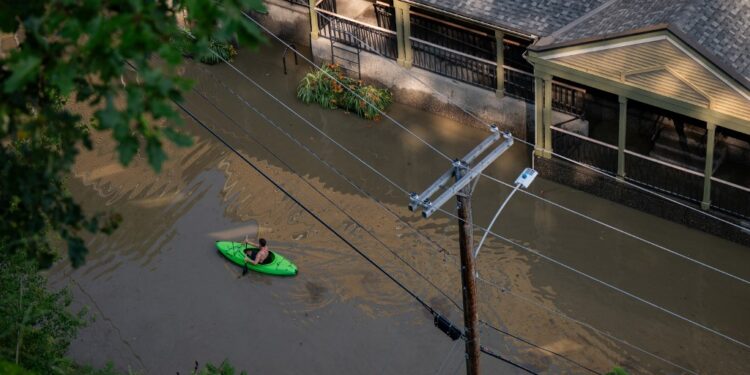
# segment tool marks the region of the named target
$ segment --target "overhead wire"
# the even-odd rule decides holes
[[[450,251],[405,220],[383,203],[375,196],[364,189],[320,156],[306,145],[269,119],[265,120],[289,139],[302,148],[336,174],[347,182],[357,190],[372,200],[415,233],[437,247],[445,254],[450,255]],[[575,319],[563,313],[545,306],[514,292],[508,287],[504,287],[478,276],[478,280],[504,293],[519,299],[523,302],[532,303],[537,306],[598,333],[611,339],[689,373],[696,374],[695,372],[615,336],[607,332]],[[540,346],[508,331],[499,328],[481,319],[480,323],[495,331],[570,362],[592,373],[599,373],[570,358]],[[246,99],[207,70],[203,70],[224,88],[257,113],[257,108],[253,107]],[[203,95],[200,91],[196,90],[199,95],[229,118],[228,114],[224,113],[217,105]],[[453,300],[449,298],[450,301],[462,311],[461,307]],[[435,289],[441,290],[430,282]],[[426,277],[418,273],[422,277],[429,281]],[[272,153],[278,160],[279,157]],[[456,260],[452,258],[455,265]]]
[[[307,152],[359,191],[375,201],[380,206],[401,222],[409,227],[418,234],[423,235],[420,231],[404,220],[389,208],[383,204],[373,195],[358,185],[311,149],[277,124],[262,112],[248,102],[243,96],[236,92],[211,73],[203,70],[229,92],[234,95],[250,109],[296,144]],[[302,179],[312,188],[340,210],[352,221],[361,227],[380,243],[402,262],[452,303],[459,311],[463,311],[462,307],[451,297],[427,277],[395,252],[355,219],[306,180]],[[480,322],[498,332],[565,360],[592,373],[599,373],[584,365],[561,354],[540,346],[526,339],[496,327],[480,319]],[[293,168],[276,154],[256,139],[241,125],[215,103],[208,98],[198,89],[192,90],[228,119],[237,127],[297,175],[301,177]],[[450,254],[444,247],[439,246],[445,254]]]
[[[359,186],[333,166],[318,155],[308,147],[279,127],[277,127],[280,131],[293,141],[312,155],[358,190],[373,200],[416,233],[432,243],[442,249],[444,253],[450,254],[450,252],[418,229],[412,226],[411,223],[404,221],[401,217],[379,201],[376,197]],[[591,372],[597,372],[565,356],[535,344],[521,337],[499,328],[481,319],[480,323],[496,331],[556,356],[560,357],[570,362]],[[586,327],[619,342],[632,347],[664,362],[691,373],[695,373],[659,356],[598,329],[587,324]],[[236,96],[242,101],[249,105],[243,97],[224,84],[222,80],[216,79],[214,75],[215,80]],[[506,293],[506,289],[479,277],[480,280]],[[573,321],[578,321],[563,314],[562,316]],[[515,293],[509,292],[514,297]],[[456,301],[452,301],[455,305]]]
[[[351,248],[408,294],[433,315],[439,314],[433,308],[414,292],[407,287],[344,237],[337,231],[277,182],[270,177],[217,133],[205,124],[194,114],[177,101],[173,100],[173,103],[210,134],[263,177],[272,184],[286,196],[310,215],[323,226]],[[537,374],[536,372],[505,358],[485,347],[481,347],[481,352],[489,355],[495,358],[527,372],[531,374]]]
[[[697,327],[712,333],[738,345],[750,349],[750,345],[698,322],[692,320],[678,313],[672,311],[598,278],[588,274],[540,252],[519,244],[505,237],[490,231],[492,235],[519,248],[536,255],[559,266],[607,287],[627,296],[691,324]],[[285,102],[275,96],[258,83],[221,56],[214,52],[222,61],[256,87],[296,116],[309,126],[325,137],[365,166],[383,178],[399,190],[408,196],[409,194],[406,189],[397,184],[368,163],[363,160],[347,148],[336,141],[327,134],[318,128],[306,118],[287,105]],[[483,231],[488,231],[490,230],[477,224],[473,226]],[[458,217],[442,209],[438,209],[442,212],[457,219]]]
[[[750,280],[723,270],[706,263],[624,230],[590,216],[557,203],[526,190],[521,190],[522,193],[535,198],[595,223],[666,252],[746,284],[750,286]],[[297,54],[314,67],[320,70],[330,78],[340,83],[344,87],[399,127],[415,137],[424,144],[448,160],[453,160],[444,153],[381,110],[365,98],[362,97],[341,82],[334,76],[321,69],[300,52],[292,49],[293,53]],[[407,74],[432,91],[443,97],[448,101],[476,119],[489,128],[492,126],[466,109],[453,103],[448,96],[424,82],[407,69],[403,69]],[[290,45],[256,20],[245,13],[242,14],[284,45],[290,48]],[[483,172],[481,176],[485,177],[492,181],[512,188],[514,186]],[[350,35],[372,51],[392,63],[395,63],[381,54],[375,49],[354,35]],[[541,150],[531,143],[513,135],[514,140],[534,147],[535,150]],[[582,166],[586,165],[560,155],[554,154],[559,157]],[[743,230],[748,229],[720,218],[716,218]],[[662,197],[675,203],[681,203],[669,197],[663,196]],[[636,185],[637,188],[651,192],[652,191]],[[327,15],[319,14],[323,17],[330,19]],[[700,213],[709,214],[699,209]],[[685,206],[694,209],[691,206]],[[660,194],[652,192],[660,196]]]

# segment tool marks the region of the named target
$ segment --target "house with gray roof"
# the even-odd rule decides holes
[[[581,167],[640,188],[652,190],[738,222],[750,221],[750,16],[750,0],[405,0],[310,0],[312,39],[322,36],[334,45],[346,45],[367,56],[396,60],[407,73],[391,80],[383,64],[369,64],[379,70],[372,78],[397,87],[417,75],[439,87],[431,91],[450,92],[461,107],[518,132],[533,144],[539,164],[573,160]],[[513,102],[533,105],[533,118],[524,134],[522,116],[509,116],[515,109]]]

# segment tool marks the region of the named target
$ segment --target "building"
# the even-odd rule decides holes
[[[439,92],[451,92],[451,103],[467,109],[484,119],[512,129],[516,135],[534,142],[538,162],[547,176],[620,201],[669,218],[684,215],[690,224],[720,234],[688,211],[665,206],[646,208],[659,200],[643,200],[630,193],[614,193],[598,186],[601,179],[587,181],[559,171],[560,159],[569,158],[622,180],[659,192],[749,227],[750,215],[750,0],[567,0],[518,1],[514,0],[396,0],[371,2],[363,0],[292,0],[287,3],[308,7],[311,43],[316,57],[341,63],[354,74],[378,80],[396,90],[413,78],[428,80]],[[412,78],[382,63],[383,58],[397,61]],[[619,189],[614,178],[611,189]]]

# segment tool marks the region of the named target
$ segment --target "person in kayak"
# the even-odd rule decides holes
[[[268,258],[269,252],[266,241],[263,237],[259,239],[259,244],[253,244],[246,236],[244,243],[252,246],[257,249],[246,248],[244,251],[245,255],[245,260],[244,258],[246,264],[243,270],[243,275],[248,272],[247,263],[253,264],[254,265],[261,264]]]

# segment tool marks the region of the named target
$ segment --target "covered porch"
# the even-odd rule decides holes
[[[371,1],[365,0],[310,0],[308,4],[311,14],[311,38],[325,37],[336,44],[346,45],[355,49],[376,54],[384,58],[395,60],[407,68],[417,68],[495,93],[498,98],[508,96],[531,103],[534,99],[533,68],[523,56],[533,37],[524,33],[470,20],[460,16],[424,6],[415,2],[396,0]],[[583,89],[560,82],[553,82],[555,96],[553,103],[555,110],[580,117],[583,113],[585,93]],[[332,50],[332,61],[337,52]]]
[[[743,219],[750,219],[750,97],[750,91],[733,77],[667,29],[553,48],[532,47],[528,57],[534,66],[536,93],[536,118],[535,141],[539,156],[550,157],[554,154],[576,160],[619,178],[693,202],[705,210],[716,209]],[[565,80],[587,87],[587,127],[571,127],[564,123],[554,124],[550,116],[552,91],[551,83],[554,79]]]

